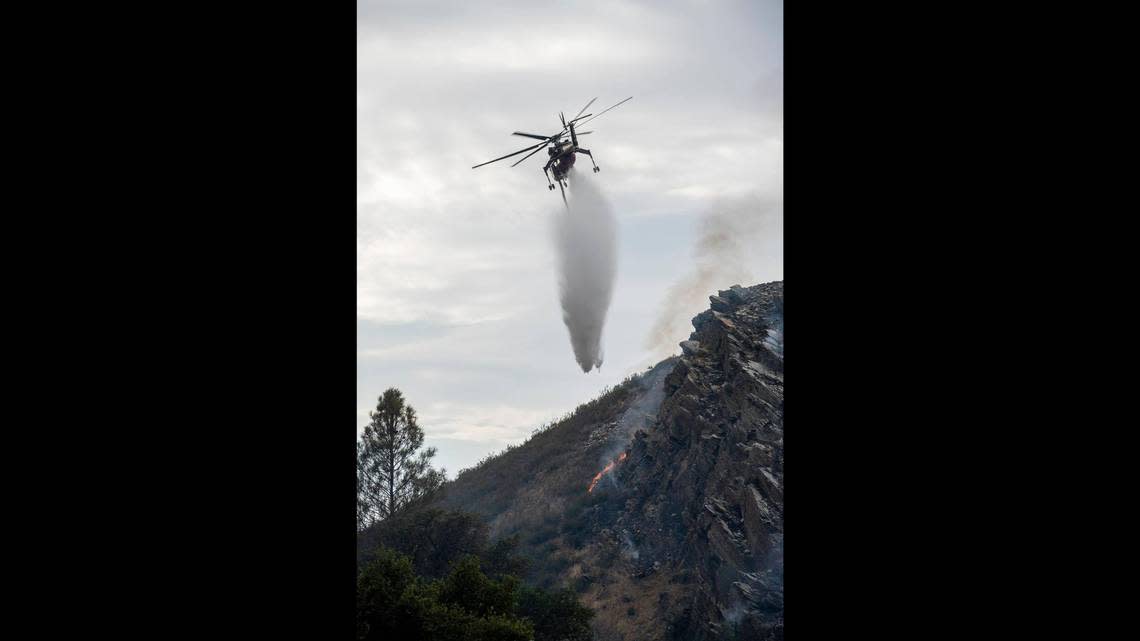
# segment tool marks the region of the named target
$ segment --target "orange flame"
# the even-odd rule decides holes
[[[627,452],[622,452],[619,457],[607,464],[604,469],[595,475],[591,481],[588,488],[588,493],[592,492],[596,485],[604,475],[612,470],[618,462],[624,461],[627,457]]]

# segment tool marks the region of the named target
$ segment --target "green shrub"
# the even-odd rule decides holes
[[[358,573],[357,594],[357,640],[396,639],[418,641],[583,641],[590,639],[589,621],[594,612],[579,603],[573,593],[567,590],[551,592],[522,586],[518,577],[507,574],[492,579],[483,572],[479,558],[469,555],[457,560],[445,578],[435,580],[415,576],[411,558],[396,551],[384,548],[377,551],[373,559]],[[508,557],[514,542],[507,540],[499,547]]]

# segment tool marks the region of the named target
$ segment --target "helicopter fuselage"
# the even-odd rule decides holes
[[[578,136],[590,134],[592,131],[575,132],[575,124],[581,125],[596,118],[631,99],[631,96],[597,113],[582,115],[596,99],[592,99],[568,122],[563,113],[559,112],[559,119],[563,127],[562,131],[550,136],[517,131],[512,134],[542,141],[531,146],[486,162],[474,165],[473,169],[526,153],[520,160],[514,162],[511,166],[515,166],[545,148],[548,154],[548,160],[542,168],[548,183],[548,189],[553,190],[556,182],[562,190],[564,202],[568,174],[575,164],[577,154],[584,154],[590,157],[593,171],[597,174],[600,170],[590,149],[581,148],[578,144]],[[569,132],[569,141],[563,138]],[[550,181],[552,169],[554,181]]]
[[[556,148],[552,147],[549,151],[551,167],[553,171],[556,180],[563,180],[576,161],[576,147],[572,144],[568,144]]]

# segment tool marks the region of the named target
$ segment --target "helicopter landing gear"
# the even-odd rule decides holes
[[[591,158],[591,162],[593,165],[593,172],[600,172],[600,167],[598,167],[590,151],[591,150],[579,148],[576,151],[584,154]]]

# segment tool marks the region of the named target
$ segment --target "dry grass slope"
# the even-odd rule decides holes
[[[567,586],[584,591],[590,577],[583,578],[581,560],[595,524],[603,512],[612,512],[623,508],[617,492],[596,490],[586,493],[590,481],[614,452],[622,447],[621,436],[615,428],[629,409],[644,395],[655,374],[666,374],[676,361],[669,358],[648,372],[631,376],[556,422],[535,430],[527,441],[483,460],[473,468],[461,471],[455,480],[447,484],[440,506],[480,514],[487,520],[493,538],[520,534],[520,553],[532,560],[528,579],[544,587]]]

